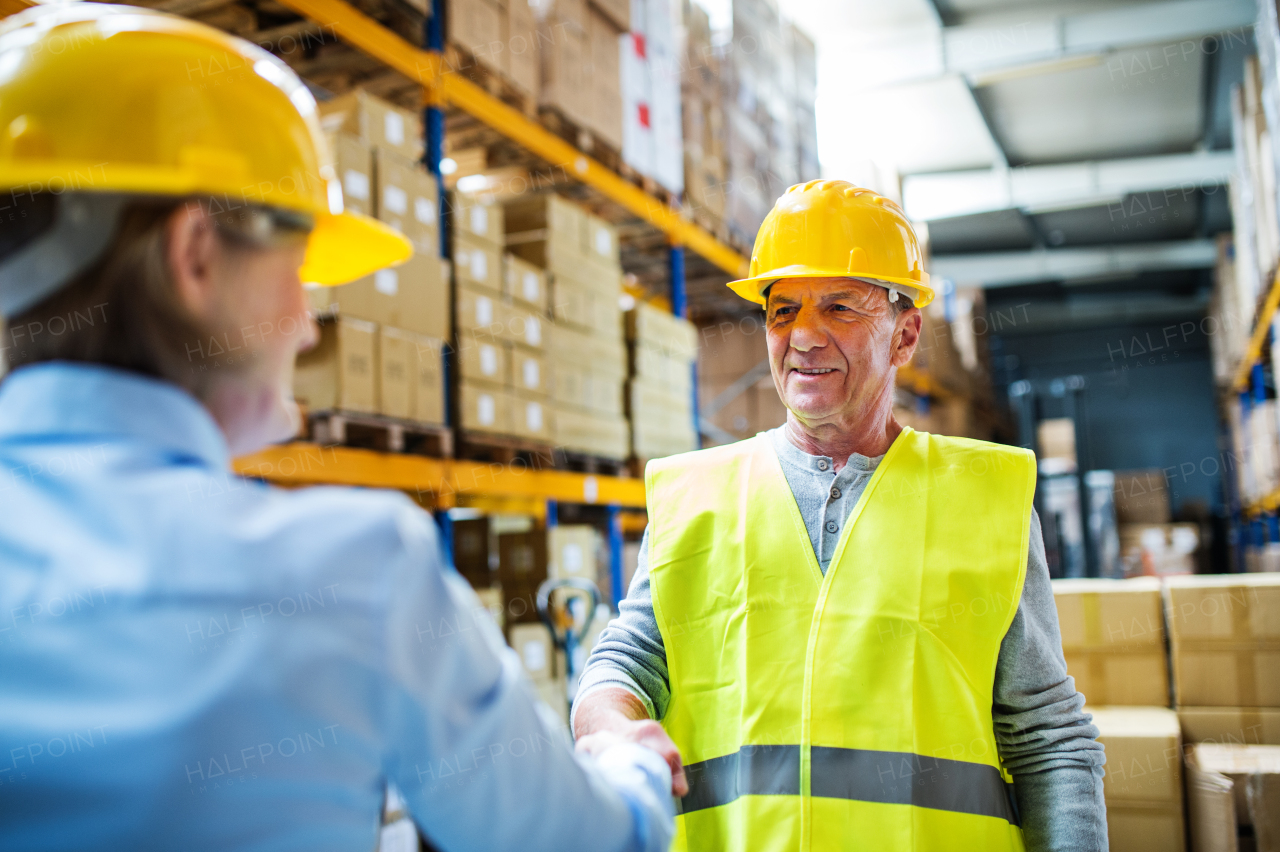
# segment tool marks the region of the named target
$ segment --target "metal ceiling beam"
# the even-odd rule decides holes
[[[1014,23],[985,23],[945,27],[940,34],[944,73],[962,73],[979,86],[1012,76],[1057,70],[1052,66],[1091,55],[1156,44],[1147,57],[1154,67],[1163,67],[1184,57],[1181,51],[1202,49],[1196,39],[1253,25],[1257,17],[1256,0],[1169,0],[1162,2],[1123,5],[1094,11],[1047,15]]]
[[[1147,192],[1152,198],[1138,201],[1145,207],[1157,208],[1173,201],[1174,197],[1200,190],[1208,192],[1220,191],[1226,184],[1235,164],[1232,151],[1222,151],[1049,165],[912,175],[903,178],[904,209],[913,220],[927,221],[1017,208],[1032,213],[1061,209],[1122,204],[1124,197]],[[1117,205],[1117,216],[1129,214]]]
[[[1173,242],[1119,245],[1082,248],[1043,249],[1034,251],[939,255],[932,257],[929,270],[932,277],[949,279],[961,286],[999,287],[1058,281],[1069,282],[1166,270],[1210,268],[1216,263],[1217,251],[1215,243],[1210,240],[1189,240]]]

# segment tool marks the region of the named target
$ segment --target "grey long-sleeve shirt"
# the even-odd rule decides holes
[[[1105,757],[1090,715],[1082,711],[1085,698],[1075,691],[1074,680],[1067,675],[1038,516],[1033,509],[1027,571],[1020,605],[1001,645],[995,676],[993,718],[1002,764],[1014,779],[1015,794],[1028,852],[1101,851],[1108,849],[1102,779]],[[602,633],[581,678],[575,709],[588,693],[606,687],[623,687],[643,702],[653,719],[663,719],[671,696],[665,649],[653,610],[648,563],[648,535],[646,531],[633,581],[616,617]],[[830,457],[810,456],[789,442],[783,426],[766,433],[779,458],[824,575],[846,522],[882,457],[852,456],[838,474]]]

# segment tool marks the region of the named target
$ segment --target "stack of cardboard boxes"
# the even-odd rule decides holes
[[[631,0],[631,32],[622,39],[621,54],[622,157],[627,164],[642,174],[649,176],[673,193],[679,194],[684,188],[682,145],[681,88],[682,69],[676,43],[676,21],[670,0]]]
[[[311,306],[321,321],[320,345],[299,357],[295,377],[295,397],[311,411],[334,410],[375,414],[436,425],[445,423],[442,348],[450,332],[447,278],[438,256],[437,191],[435,180],[419,164],[421,133],[417,116],[357,90],[321,105],[321,122],[332,150],[347,209],[373,215],[402,231],[414,243],[415,255],[399,267],[385,269],[345,286],[310,289]]]
[[[622,145],[622,109],[620,91],[620,38],[630,28],[630,0],[552,0],[539,8],[538,36],[541,66],[540,103],[551,107],[617,151]]]
[[[1192,844],[1194,852],[1239,852],[1244,849],[1259,852],[1280,852],[1280,745],[1221,744],[1206,743],[1189,747],[1187,756],[1188,798]]]
[[[566,450],[619,459],[627,456],[628,437],[623,408],[623,384],[627,372],[620,306],[621,273],[617,232],[610,224],[558,196],[544,195],[507,204],[506,223],[509,248],[517,258],[548,274],[553,322],[546,330],[553,442]]]
[[[1089,709],[1100,732],[1099,740],[1106,749],[1107,762],[1103,781],[1110,849],[1116,852],[1180,852],[1185,849],[1183,795],[1182,741],[1177,715],[1170,709],[1159,707],[1108,707]]]
[[[489,70],[499,73],[519,90],[530,96],[537,97],[540,77],[539,49],[534,8],[527,0],[449,0],[446,11],[449,41],[465,50],[475,61]],[[424,12],[430,4],[427,0],[412,0]],[[471,69],[460,67],[450,71],[467,74]]]
[[[544,443],[551,441],[550,416],[546,406],[549,384],[546,351],[547,283],[545,273],[530,264],[503,252],[505,220],[503,206],[460,196],[455,204],[454,265],[456,280],[455,300],[458,331],[456,348],[459,377],[458,404],[461,428],[469,432],[513,436]]]
[[[704,211],[718,221],[723,219],[725,211],[725,118],[722,93],[721,58],[712,44],[709,17],[704,9],[688,0],[684,0],[685,42],[681,85],[684,157],[684,181],[687,203],[697,211]]]
[[[568,711],[567,682],[563,654],[554,647],[549,630],[541,623],[511,625],[508,631],[508,641],[519,657],[524,668],[537,690],[539,696],[557,715],[559,719],[567,721]]]
[[[692,380],[697,354],[697,330],[690,322],[642,302],[625,314],[631,367],[627,390],[628,413],[631,426],[631,449],[634,456],[642,460],[695,450],[698,441],[692,408]]]

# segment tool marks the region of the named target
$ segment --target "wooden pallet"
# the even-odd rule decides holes
[[[488,65],[462,46],[450,42],[444,50],[445,72],[459,74],[482,88],[492,96],[515,108],[528,117],[537,118],[537,97],[515,83],[500,72]]]
[[[452,430],[445,426],[428,424],[377,415],[344,411],[308,412],[307,419],[308,438],[322,445],[338,445],[378,450],[385,452],[405,453],[445,458],[453,457],[454,446]]]
[[[564,461],[561,469],[582,473],[620,477],[631,477],[632,473],[627,461],[598,456],[574,451],[560,450]]]
[[[530,470],[545,470],[558,469],[557,459],[561,451],[549,444],[524,438],[461,430],[458,435],[458,458],[507,465],[519,464]]]

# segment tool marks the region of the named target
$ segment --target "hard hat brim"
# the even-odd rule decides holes
[[[838,271],[799,267],[787,267],[764,274],[728,282],[727,286],[737,295],[747,300],[762,305],[766,304],[763,293],[766,288],[777,281],[786,278],[828,278],[873,279],[903,286],[914,290],[919,294],[913,301],[914,307],[921,308],[929,304],[934,298],[934,291],[929,285],[929,275],[923,272],[921,280],[897,277],[889,277],[872,273],[853,273],[843,270]]]
[[[409,240],[397,230],[371,217],[350,211],[339,214],[324,214],[317,217],[315,227],[310,235],[300,276],[303,282],[325,286],[335,286],[355,281],[380,269],[401,264],[413,255],[413,247]]]

